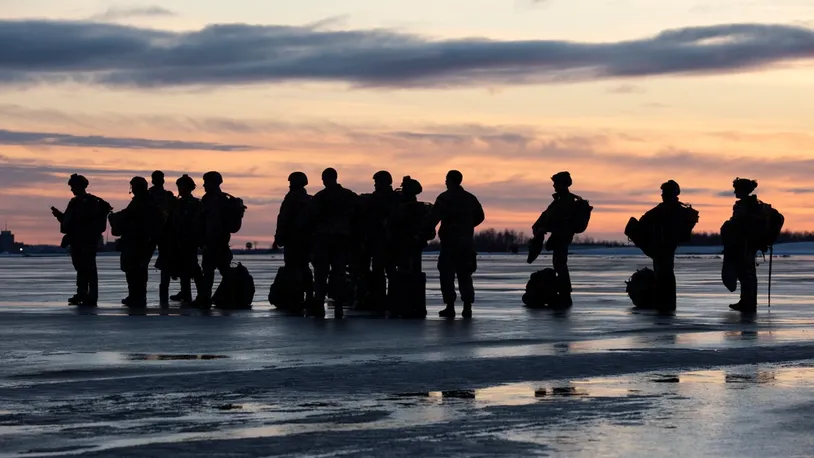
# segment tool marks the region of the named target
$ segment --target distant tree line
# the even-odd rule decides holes
[[[530,239],[525,233],[507,229],[502,230],[488,229],[475,233],[474,244],[475,251],[485,253],[518,253],[526,250]],[[683,245],[689,246],[718,246],[722,245],[720,233],[715,232],[697,232],[692,234],[691,240]],[[608,247],[622,247],[633,245],[628,241],[612,241],[576,236],[572,245],[581,246]],[[805,242],[814,241],[814,232],[808,231],[797,232],[783,231],[779,237],[777,243]],[[441,246],[437,238],[428,244],[426,251],[439,251]]]

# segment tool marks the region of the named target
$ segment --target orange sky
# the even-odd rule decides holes
[[[592,201],[595,211],[587,236],[619,239],[628,217],[638,216],[659,201],[659,184],[675,178],[684,190],[681,198],[701,211],[698,230],[717,230],[732,210],[731,181],[738,176],[759,180],[758,196],[783,211],[788,230],[814,229],[814,213],[807,201],[814,191],[809,182],[814,170],[814,135],[809,128],[814,117],[814,75],[805,52],[788,51],[780,38],[763,65],[687,72],[673,69],[671,61],[660,62],[659,75],[593,76],[576,80],[551,81],[546,61],[528,67],[536,80],[518,82],[525,74],[503,61],[450,74],[432,68],[417,81],[393,74],[367,88],[369,75],[387,71],[386,63],[314,82],[316,73],[286,81],[256,80],[167,85],[168,78],[179,78],[171,66],[162,74],[135,68],[115,78],[150,78],[150,84],[94,80],[100,72],[75,74],[74,67],[55,67],[44,74],[35,47],[30,60],[0,57],[0,217],[26,243],[58,243],[60,236],[48,207],[64,207],[71,196],[66,183],[71,172],[84,173],[91,181],[90,191],[111,201],[117,209],[127,204],[129,178],[162,168],[171,184],[181,172],[199,179],[208,170],[220,170],[225,177],[224,190],[247,200],[249,208],[237,245],[250,240],[270,245],[276,216],[291,171],[302,170],[310,176],[312,193],[320,189],[318,174],[327,166],[338,168],[341,183],[358,192],[372,191],[372,173],[385,168],[397,179],[408,174],[424,184],[422,199],[432,201],[441,190],[447,169],[461,169],[465,187],[482,199],[487,215],[484,227],[526,230],[551,199],[550,175],[568,169],[575,179],[573,191]],[[623,51],[629,40],[647,39],[669,28],[737,23],[760,18],[719,10],[695,13],[689,1],[671,18],[637,1],[621,7],[653,15],[651,29],[630,30],[622,11],[598,28],[558,29],[553,18],[585,7],[578,1],[569,8],[552,0],[541,10],[518,2],[508,14],[494,1],[471,7],[487,17],[492,9],[501,13],[500,27],[485,28],[483,18],[470,11],[461,23],[442,7],[430,21],[395,25],[384,9],[362,20],[352,12],[371,3],[360,0],[349,3],[350,17],[329,26],[330,30],[366,32],[370,27],[394,28],[427,40],[481,36],[502,40],[565,40],[569,42],[610,43]],[[196,30],[218,20],[216,3],[204,1],[198,14],[191,13],[191,2],[165,2],[171,13],[144,17],[98,14],[86,28],[100,22],[168,30]],[[331,16],[333,6],[310,0],[312,6],[269,23],[299,26],[309,13],[312,22]],[[98,4],[76,0],[74,9],[48,10],[56,21],[88,19]],[[599,64],[608,71],[638,72],[643,64],[629,63],[628,54],[608,54]],[[17,3],[15,14],[3,13],[22,21],[41,16],[48,1]],[[762,15],[772,23],[794,25],[802,10],[769,9]],[[248,5],[245,13],[228,21],[258,23]],[[114,74],[131,63],[112,60],[103,71]],[[552,28],[534,30],[527,15],[535,15]],[[374,41],[353,52],[365,53],[379,44]],[[775,33],[806,34],[806,29],[785,29]],[[462,50],[449,53],[452,61],[470,51]],[[755,2],[749,15],[770,3]],[[408,51],[425,43],[408,41]],[[317,33],[303,28],[300,38]],[[97,65],[96,58],[75,65]],[[604,47],[583,57],[592,60]],[[528,44],[515,42],[519,53]],[[541,44],[543,52],[555,44]],[[662,44],[655,38],[647,46]]]

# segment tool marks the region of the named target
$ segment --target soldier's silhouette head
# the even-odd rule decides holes
[[[338,174],[336,170],[332,168],[326,168],[322,173],[322,180],[325,187],[336,185],[338,182]]]
[[[402,193],[407,196],[413,197],[418,195],[422,193],[423,189],[419,181],[413,179],[409,176],[404,176],[401,185]]]
[[[677,201],[680,194],[680,187],[678,183],[673,180],[669,180],[661,185],[662,199],[664,202]]]
[[[76,174],[72,174],[68,180],[68,184],[73,194],[76,196],[82,195],[86,193],[86,190],[89,185],[88,180],[84,176]]]
[[[297,171],[290,174],[288,178],[289,185],[291,189],[300,189],[305,188],[308,184],[308,179],[305,173]]]
[[[153,185],[158,187],[162,187],[165,183],[165,176],[163,172],[159,170],[157,170],[151,173],[151,180]]]
[[[461,187],[463,179],[463,176],[461,172],[456,170],[452,170],[447,173],[445,183],[448,189],[453,189]]]
[[[185,174],[176,180],[176,183],[178,190],[179,195],[184,196],[190,196],[196,187],[194,180],[189,175]]]
[[[569,172],[565,171],[556,174],[551,177],[555,191],[559,193],[566,192],[573,184],[571,176]]]
[[[740,178],[736,178],[733,183],[734,192],[737,198],[741,199],[749,196],[758,186],[757,181],[748,179]]]
[[[215,171],[208,171],[203,176],[204,186],[205,192],[220,192],[220,187],[223,182],[222,176],[219,172]]]
[[[373,174],[374,186],[375,190],[385,190],[392,189],[392,185],[393,181],[392,175],[386,171],[380,171]]]
[[[146,179],[142,177],[133,177],[130,181],[131,193],[135,196],[142,196],[148,194],[148,183]]]

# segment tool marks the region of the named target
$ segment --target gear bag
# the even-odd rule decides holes
[[[216,308],[237,310],[246,309],[251,309],[255,290],[254,280],[245,266],[238,262],[237,265],[230,267],[229,271],[222,279],[220,284],[212,297],[212,302]]]
[[[226,194],[225,193],[226,198],[224,219],[227,230],[233,234],[239,232],[242,226],[242,221],[247,208],[242,199]]]
[[[304,309],[305,303],[305,279],[303,279],[301,274],[286,266],[281,266],[278,270],[273,282],[270,287],[268,298],[270,304],[281,310],[286,310],[295,311]]]
[[[646,267],[634,273],[626,283],[626,292],[636,308],[653,308],[656,302],[657,290],[657,281],[655,273],[652,269]]]
[[[589,224],[593,208],[588,201],[578,196],[576,196],[571,222],[573,234],[580,234],[586,231]]]
[[[390,279],[390,285],[388,295],[388,304],[393,316],[404,318],[425,318],[427,314],[426,303],[426,274],[422,272],[396,272],[394,276]]]
[[[553,307],[557,305],[558,293],[556,272],[551,268],[547,268],[542,270],[532,273],[526,286],[526,290],[522,298],[523,303],[530,308],[538,308]]]

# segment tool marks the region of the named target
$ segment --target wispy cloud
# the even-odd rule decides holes
[[[118,149],[182,150],[200,150],[229,152],[230,151],[246,151],[254,148],[247,145],[234,145],[204,142],[198,142],[136,138],[109,137],[96,135],[90,136],[82,136],[58,133],[28,132],[13,131],[0,129],[0,145],[33,146],[31,145],[48,146],[79,147],[92,147]]]
[[[174,12],[166,8],[156,5],[150,5],[148,6],[130,6],[132,7],[118,6],[110,7],[105,11],[95,15],[91,16],[91,20],[108,21],[113,21],[117,20],[141,17],[175,16]]]
[[[609,88],[606,92],[613,94],[625,94],[644,93],[647,91],[643,87],[635,85],[629,84],[621,84],[621,85]]]
[[[444,40],[380,29],[332,31],[313,26],[255,26],[243,24],[214,25],[192,32],[173,32],[102,23],[34,20],[0,21],[0,83],[51,83],[68,81],[111,86],[140,87],[207,86],[304,81],[345,83],[357,87],[398,88],[423,88],[560,83],[667,75],[717,74],[757,70],[785,62],[814,58],[814,30],[792,25],[728,24],[667,30],[654,36],[633,40],[603,43],[544,40],[501,41],[479,38]]]

